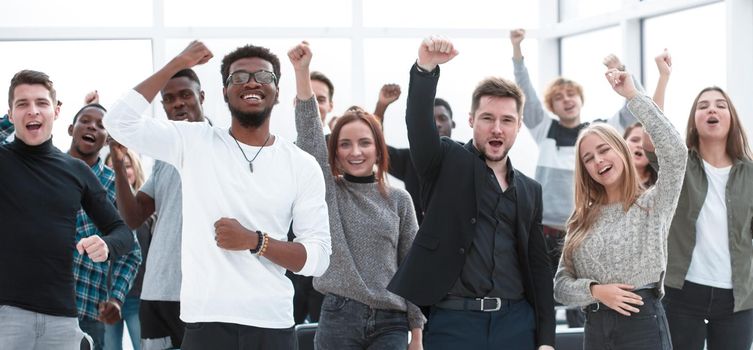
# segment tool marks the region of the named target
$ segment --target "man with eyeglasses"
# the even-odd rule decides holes
[[[133,229],[140,227],[151,215],[156,215],[149,252],[147,256],[139,308],[140,334],[142,349],[147,350],[181,347],[185,325],[180,319],[181,261],[182,208],[181,179],[178,170],[167,162],[157,160],[154,165],[151,176],[138,192],[134,194],[128,181],[124,159],[126,148],[114,141],[110,145],[113,156],[113,168],[116,174],[118,208],[126,223]],[[197,74],[191,68],[177,71],[161,89],[162,105],[169,120],[211,124],[203,111],[204,92]]]
[[[302,275],[322,275],[328,266],[331,249],[323,175],[315,160],[292,143],[270,133],[270,117],[273,106],[278,102],[280,67],[279,59],[266,48],[249,45],[237,49],[224,57],[221,67],[224,97],[232,116],[230,129],[201,124],[158,120],[140,116],[157,93],[175,72],[207,62],[213,55],[202,43],[194,41],[181,53],[119,100],[105,119],[105,124],[114,139],[145,154],[172,164],[181,173],[183,201],[181,319],[187,323],[182,349],[290,349],[296,346],[293,324],[292,285],[284,274],[286,268]],[[316,99],[297,102],[296,110],[316,115]],[[287,242],[286,235],[291,222],[298,238],[293,242]]]

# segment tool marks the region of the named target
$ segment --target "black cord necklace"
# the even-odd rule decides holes
[[[238,141],[233,134],[231,129],[227,130],[232,138],[233,138],[239,149],[242,153],[246,161],[248,162],[249,166],[250,172],[253,173],[253,162],[262,150],[265,147],[271,136],[271,133],[269,133],[263,144],[250,161],[241,147]]]

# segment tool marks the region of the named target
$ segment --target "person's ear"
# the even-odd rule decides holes
[[[69,125],[69,126],[67,130],[68,130],[68,135],[71,136],[72,136],[73,130],[73,124]]]

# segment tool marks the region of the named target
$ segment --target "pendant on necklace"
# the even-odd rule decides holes
[[[249,164],[250,172],[253,173],[253,163],[249,162]]]

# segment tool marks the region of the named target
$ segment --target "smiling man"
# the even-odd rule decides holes
[[[133,250],[113,261],[111,283],[107,283],[111,264],[95,262],[85,255],[74,253],[74,277],[76,281],[76,299],[78,311],[79,327],[93,338],[95,349],[103,349],[105,345],[105,323],[114,323],[122,317],[120,312],[126,296],[132,286],[142,259],[139,245],[135,244]],[[106,191],[109,200],[115,205],[115,176],[113,170],[104,165],[100,152],[104,146],[108,135],[102,124],[102,120],[106,111],[103,106],[95,103],[86,105],[78,111],[68,129],[68,133],[72,138],[71,145],[68,154],[85,162],[96,176]],[[76,223],[76,239],[102,235],[89,217],[82,209],[78,211]]]
[[[478,84],[472,95],[472,103],[468,121],[473,131],[473,139],[463,145],[439,135],[433,114],[433,104],[440,72],[439,65],[448,62],[458,54],[450,40],[433,37],[424,40],[419,48],[418,59],[411,69],[406,118],[412,160],[421,183],[422,205],[426,213],[410,250],[387,289],[420,306],[431,306],[431,320],[423,343],[429,349],[491,348],[529,350],[553,350],[555,330],[553,288],[541,225],[542,198],[539,184],[513,168],[507,153],[513,146],[522,124],[523,93],[516,84],[501,78],[486,78]]]
[[[223,94],[232,118],[230,128],[213,127],[207,124],[159,120],[141,116],[156,95],[176,72],[207,62],[213,55],[202,43],[194,41],[181,53],[119,100],[105,118],[105,125],[113,137],[126,146],[175,166],[181,175],[183,200],[182,283],[180,299],[181,319],[187,323],[182,349],[289,349],[295,346],[291,282],[285,276],[285,268],[302,275],[320,276],[327,268],[331,251],[323,174],[315,160],[292,143],[270,133],[271,110],[278,101],[280,69],[279,59],[266,48],[249,45],[238,48],[224,57],[221,67]],[[291,223],[296,236],[295,242],[287,242],[287,233]]]
[[[74,292],[73,257],[74,249],[95,263],[107,261],[130,251],[134,243],[133,234],[122,221],[103,187],[87,164],[60,151],[52,145],[51,131],[60,111],[52,81],[42,72],[26,70],[17,73],[11,81],[9,92],[9,118],[15,127],[16,137],[12,143],[0,146],[0,167],[3,173],[3,184],[0,188],[0,213],[5,227],[0,232],[0,337],[4,349],[79,349],[82,334],[78,325],[77,310]],[[79,207],[83,209],[103,236],[96,235],[76,240],[76,218]]]
[[[110,148],[122,151],[113,153],[113,169],[116,175],[118,208],[126,223],[133,229],[140,227],[150,217],[156,214],[149,254],[147,258],[139,308],[141,345],[143,350],[158,350],[181,347],[185,325],[180,319],[181,264],[182,209],[181,177],[177,169],[168,163],[157,159],[147,182],[134,194],[128,179],[125,163],[125,148],[116,142],[112,142]],[[160,90],[162,106],[169,120],[178,122],[209,123],[209,119],[205,117],[203,109],[204,95],[199,78],[193,70],[189,68],[176,72]]]

